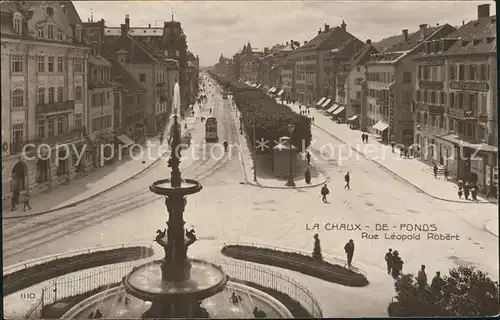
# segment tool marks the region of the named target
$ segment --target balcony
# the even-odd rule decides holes
[[[419,111],[425,112],[429,112],[430,115],[443,115],[445,111],[445,107],[441,105],[426,104],[422,103],[417,103],[416,106],[416,110]]]
[[[42,114],[44,115],[58,113],[70,112],[74,111],[75,107],[75,100],[69,100],[61,102],[56,102],[37,106],[37,114]]]
[[[462,109],[452,108],[448,107],[446,111],[449,117],[459,120],[473,120],[477,121],[478,119],[478,115],[476,111],[472,110]]]

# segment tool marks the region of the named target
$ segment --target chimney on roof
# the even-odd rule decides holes
[[[148,24],[148,28],[151,28],[151,24]]]
[[[129,14],[126,14],[125,17],[125,23],[129,29],[130,26],[130,21]]]
[[[402,32],[404,39],[405,42],[408,41],[408,29],[403,29]]]
[[[344,30],[346,30],[346,26],[347,26],[344,20],[342,20],[341,28]]]
[[[321,28],[319,28],[318,33],[318,35],[320,35],[322,31]]]
[[[427,24],[421,24],[419,25],[420,31],[420,35],[421,39],[425,39],[426,35]]]
[[[463,19],[462,24],[463,27],[465,25],[465,21]]]
[[[308,41],[303,41],[303,45],[305,45],[307,42]]]
[[[61,5],[63,13],[65,16],[67,13],[67,9],[65,5]]]
[[[490,15],[490,4],[481,4],[483,5],[478,5],[477,14],[478,12],[478,19],[484,18],[488,18]]]
[[[325,23],[324,26],[324,30],[327,31],[331,28],[330,27],[329,25]]]
[[[121,24],[121,33],[122,35],[127,34],[128,34],[129,28],[127,25],[128,24]]]
[[[371,39],[367,39],[366,42],[366,44],[371,45]]]

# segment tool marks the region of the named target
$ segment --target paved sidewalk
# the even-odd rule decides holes
[[[499,235],[499,222],[498,218],[494,219],[493,219],[487,222],[485,226],[486,230],[498,237]]]
[[[498,204],[497,200],[487,200],[479,196],[477,201],[461,199],[458,198],[456,184],[450,181],[446,181],[441,177],[435,178],[428,170],[429,166],[418,160],[414,159],[404,159],[400,157],[399,152],[393,153],[391,146],[387,146],[376,141],[374,136],[370,135],[368,144],[362,143],[361,138],[361,131],[350,129],[347,124],[339,124],[331,120],[331,118],[325,115],[320,111],[310,107],[310,114],[314,119],[314,125],[327,132],[366,157],[377,163],[416,188],[436,199],[447,201],[467,203],[493,203]],[[299,112],[299,104],[291,104],[290,106],[294,111]]]
[[[265,188],[277,188],[281,189],[298,188],[306,188],[315,187],[326,183],[326,179],[324,175],[315,168],[314,165],[311,165],[311,183],[307,184],[303,175],[295,177],[295,187],[290,187],[286,186],[286,180],[276,178],[270,174],[264,174],[264,165],[261,163],[257,163],[257,176],[254,176],[254,168],[256,162],[252,156],[252,152],[249,147],[247,142],[248,140],[245,133],[241,134],[238,132],[238,140],[242,151],[241,160],[242,158],[241,164],[245,173],[245,182],[248,184]],[[239,131],[240,125],[239,117],[236,117],[235,112],[231,112],[232,116]]]
[[[134,178],[155,164],[163,156],[167,153],[169,149],[166,143],[166,138],[161,147],[158,138],[154,137],[147,140],[146,144],[147,150],[131,158],[121,160],[110,165],[106,165],[82,177],[72,181],[66,185],[61,185],[54,188],[50,191],[43,192],[31,197],[30,202],[32,210],[23,211],[22,198],[16,211],[11,211],[9,207],[3,207],[3,218],[10,219],[34,216],[73,206],[93,198]],[[183,133],[194,126],[198,118],[199,108],[196,108],[194,117],[192,116],[180,121]],[[168,128],[165,136],[168,137]],[[185,122],[187,125],[187,130],[184,126]]]

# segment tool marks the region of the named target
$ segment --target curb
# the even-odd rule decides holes
[[[480,204],[498,204],[498,201],[494,202],[489,202],[491,201],[486,200],[482,202],[477,201],[455,200],[448,199],[435,196],[431,194],[395,172],[387,167],[374,160],[358,150],[350,144],[339,138],[329,131],[316,124],[312,124],[317,128],[327,133],[334,138],[342,143],[346,145],[351,149],[362,156],[366,159],[371,161],[381,168],[396,176],[404,181],[422,193],[435,199],[438,200],[455,203]]]
[[[487,231],[491,234],[497,237],[499,237],[498,233],[493,232],[489,226],[495,219],[490,219],[492,220],[487,221],[485,225],[485,227],[486,231]],[[498,226],[498,221],[497,224]]]
[[[153,162],[142,169],[137,173],[126,179],[100,192],[83,199],[74,202],[64,206],[32,214],[24,215],[20,216],[10,217],[3,216],[2,218],[5,220],[12,220],[21,218],[25,218],[38,216],[46,214],[76,206],[94,198],[110,191],[115,188],[120,186],[133,179],[144,172],[150,168],[166,155],[167,151],[162,154],[155,160]],[[183,136],[191,131],[193,129],[188,129],[180,136]]]

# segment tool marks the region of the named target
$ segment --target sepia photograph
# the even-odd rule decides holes
[[[499,315],[499,250],[497,6],[493,1],[300,0],[42,1],[0,1],[1,85],[3,319],[183,319],[320,318],[491,317]]]

